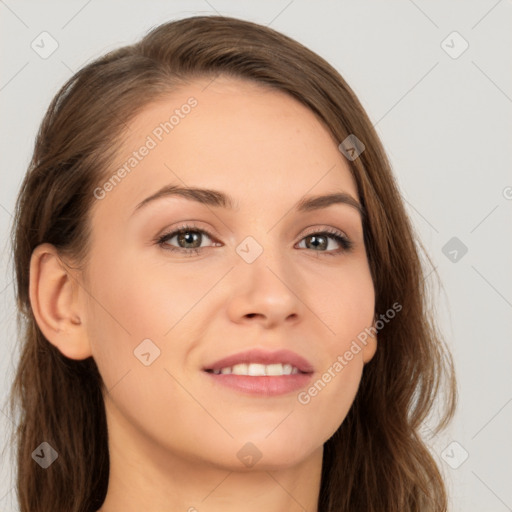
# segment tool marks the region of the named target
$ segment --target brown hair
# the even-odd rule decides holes
[[[363,221],[364,238],[376,295],[375,311],[378,316],[396,302],[402,306],[399,320],[388,322],[379,332],[379,345],[373,360],[365,366],[359,390],[348,415],[334,435],[325,443],[319,504],[319,512],[359,511],[374,512],[439,512],[447,510],[447,495],[440,471],[418,429],[433,410],[434,400],[441,391],[443,409],[434,432],[444,427],[453,415],[456,401],[455,381],[451,356],[434,324],[415,236],[380,140],[361,104],[339,73],[320,57],[292,39],[269,28],[238,19],[216,16],[198,16],[161,24],[135,44],[112,51],[82,68],[62,87],[49,106],[37,136],[33,157],[17,200],[13,240],[21,355],[9,403],[14,416],[17,404],[21,412],[14,437],[17,450],[17,491],[21,512],[94,512],[101,506],[107,491],[109,468],[108,442],[102,380],[94,359],[71,360],[44,338],[32,314],[29,296],[29,262],[34,248],[46,241],[85,266],[90,232],[89,215],[94,199],[93,190],[107,174],[127,127],[126,123],[152,102],[195,78],[214,77],[220,74],[252,81],[284,91],[313,111],[339,143],[354,133],[367,147],[355,160],[347,159],[357,184],[360,201],[367,213]],[[44,440],[58,449],[59,460],[44,471],[32,459],[31,454]]]

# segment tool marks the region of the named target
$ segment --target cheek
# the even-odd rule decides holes
[[[113,252],[98,252],[90,263],[89,274],[88,326],[88,336],[92,347],[93,355],[107,386],[115,384],[128,370],[142,366],[140,361],[135,357],[134,350],[146,339],[152,340],[159,348],[162,344],[163,333],[171,327],[169,315],[165,314],[172,297],[159,296],[160,288],[153,285],[150,276],[138,270],[138,266],[124,254],[117,255]]]
[[[134,341],[140,338],[162,337],[198,298],[197,285],[189,282],[185,284],[181,269],[168,267],[152,262],[145,262],[143,257],[127,252],[116,258],[108,254],[97,254],[96,261],[91,263],[91,291],[94,322],[106,324],[109,329],[119,330]]]
[[[325,277],[321,281],[323,285],[322,290],[315,286],[317,290],[312,298],[312,305],[317,308],[319,318],[323,321],[325,327],[325,347],[332,360],[340,353],[345,351],[359,334],[372,325],[375,311],[375,296],[374,287],[369,268],[365,261],[345,267],[338,272],[331,272],[329,278]]]
[[[322,365],[314,381],[297,395],[298,409],[303,411],[304,418],[321,418],[321,421],[311,423],[313,437],[321,438],[325,441],[333,435],[345,418],[353,403],[359,387],[364,366],[363,356],[366,346],[357,338],[372,324],[374,312],[374,291],[371,275],[364,273],[355,273],[346,275],[334,284],[338,293],[330,295],[331,301],[327,303],[331,328],[334,332],[328,332],[324,338]]]
[[[159,358],[154,362],[163,363],[181,362],[190,348],[190,336],[182,334],[191,330],[198,315],[208,304],[208,298],[203,295],[219,281],[216,272],[198,272],[198,267],[185,271],[185,266],[171,265],[167,262],[144,261],[144,257],[127,251],[116,255],[111,249],[95,252],[95,258],[90,262],[88,290],[88,336],[92,346],[93,354],[107,385],[111,380],[113,384],[130,369],[137,371],[144,367],[137,357],[139,347],[148,346]],[[172,341],[172,361],[170,361],[166,349]]]
[[[311,437],[324,443],[332,436],[343,422],[349,411],[356,396],[360,382],[363,368],[361,358],[355,358],[344,366],[333,364],[326,368],[310,386],[297,394],[297,409],[306,424],[309,423]],[[311,418],[316,418],[312,422]]]
[[[323,299],[317,301],[323,308],[324,315],[319,315],[328,327],[324,339],[322,364],[316,379],[310,386],[298,394],[297,400],[307,415],[323,419],[323,423],[315,426],[317,433],[327,439],[336,431],[346,416],[356,396],[364,367],[363,356],[366,344],[357,338],[373,324],[375,301],[374,287],[368,265],[351,266],[350,271],[334,274],[331,281],[324,280],[328,287]]]

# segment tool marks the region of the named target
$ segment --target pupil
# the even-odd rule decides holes
[[[320,239],[321,240],[325,237],[321,237],[313,235],[309,238],[311,238],[313,245],[314,243],[317,248],[320,245],[323,247],[325,247],[325,240],[324,243],[318,244],[318,240]]]
[[[195,238],[197,242],[198,235],[197,233],[185,232],[180,235],[180,240],[185,242],[186,244],[193,243]]]

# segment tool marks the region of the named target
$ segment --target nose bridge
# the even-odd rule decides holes
[[[258,280],[272,283],[277,280],[281,286],[285,285],[276,277],[275,273],[284,280],[286,273],[290,270],[289,263],[286,262],[285,245],[284,241],[276,239],[274,231],[266,232],[262,229],[249,234],[236,247],[236,252],[242,261],[239,263],[244,273],[254,274],[254,278]]]
[[[283,244],[277,243],[270,234],[266,233],[262,235],[249,235],[238,244],[236,251],[240,259],[238,263],[234,278],[238,284],[234,287],[237,291],[236,297],[232,297],[232,302],[236,316],[259,315],[273,321],[285,320],[288,316],[298,314],[300,302],[294,290],[293,268],[287,260]]]

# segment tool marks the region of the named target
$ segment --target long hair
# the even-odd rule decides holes
[[[313,111],[339,144],[352,134],[364,143],[366,149],[355,159],[347,158],[366,215],[363,221],[364,240],[375,291],[375,314],[380,315],[396,302],[402,306],[398,320],[389,322],[380,330],[377,353],[365,367],[357,395],[347,416],[333,436],[325,443],[319,501],[320,512],[446,512],[447,495],[441,472],[419,431],[439,397],[443,407],[435,425],[429,425],[436,432],[445,427],[455,410],[456,392],[452,358],[433,320],[416,238],[382,145],[360,101],[337,71],[323,59],[289,37],[261,25],[229,17],[199,16],[161,24],[136,43],[112,51],[81,68],[59,91],[48,108],[37,135],[33,155],[18,197],[12,235],[20,349],[21,355],[10,395],[9,407],[18,424],[11,437],[16,448],[16,488],[21,512],[95,512],[102,504],[107,491],[109,471],[108,439],[102,380],[94,359],[69,360],[43,336],[34,318],[29,299],[29,263],[34,247],[46,242],[85,266],[90,232],[89,214],[94,200],[93,191],[104,179],[127,130],[127,124],[146,106],[196,78],[212,78],[221,75],[242,78],[287,93]],[[58,449],[58,462],[43,470],[30,456],[44,440]]]

